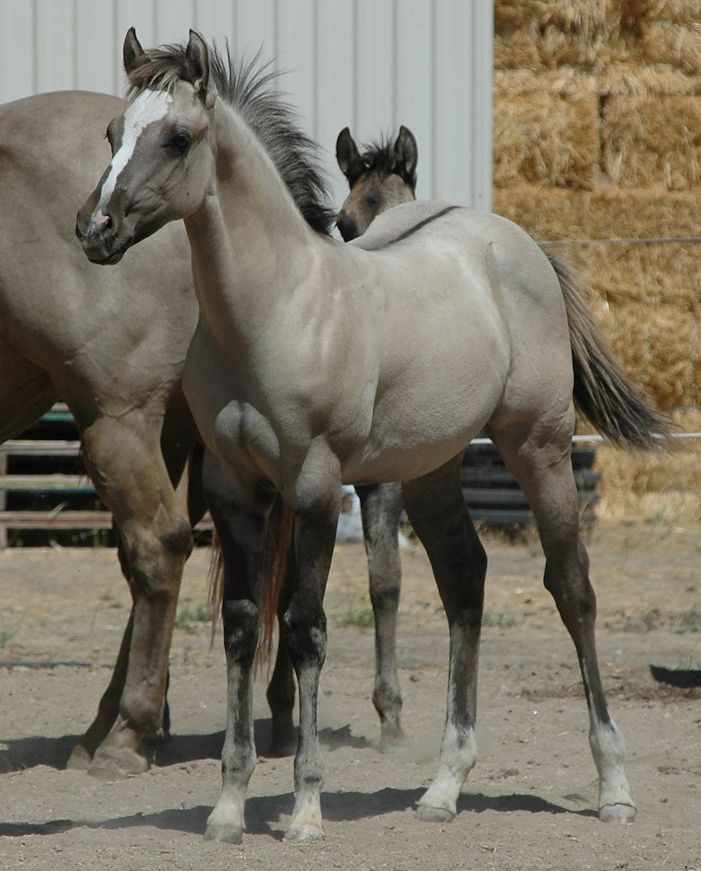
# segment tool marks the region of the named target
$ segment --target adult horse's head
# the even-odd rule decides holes
[[[144,51],[131,27],[126,36],[123,49],[124,67],[130,82],[131,98],[124,114],[112,120],[106,131],[112,151],[112,159],[99,183],[77,214],[76,233],[88,258],[95,263],[116,264],[131,245],[152,234],[166,223],[193,214],[202,204],[213,182],[214,156],[209,144],[210,114],[218,92],[211,78],[208,47],[200,35],[192,30],[187,47],[180,50],[179,63],[173,65],[173,51]]]
[[[337,137],[336,152],[338,165],[348,180],[350,192],[337,216],[337,225],[344,240],[348,241],[362,235],[377,215],[389,208],[415,199],[416,170],[418,155],[416,141],[411,131],[403,124],[395,141],[384,139],[369,145],[361,154],[347,126]]]

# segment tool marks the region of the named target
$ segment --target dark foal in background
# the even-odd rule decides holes
[[[397,670],[396,649],[397,616],[401,582],[401,569],[398,538],[400,517],[402,509],[401,485],[394,483],[371,485],[356,485],[355,489],[360,501],[364,539],[369,571],[369,589],[375,628],[375,681],[372,699],[381,723],[381,750],[390,749],[402,741],[404,736],[400,720],[402,700]],[[336,146],[337,161],[350,186],[350,192],[337,216],[336,223],[345,242],[363,234],[377,214],[415,198],[417,148],[414,135],[403,125],[395,141],[384,138],[368,146],[360,153],[347,127],[338,136]],[[275,667],[267,694],[273,717],[272,749],[275,755],[294,754],[297,740],[292,718],[295,690],[291,664],[284,645],[279,645]]]
[[[338,164],[350,186],[350,192],[337,216],[337,226],[344,240],[349,241],[364,233],[377,215],[395,206],[415,199],[416,173],[418,154],[416,141],[410,130],[402,124],[395,142],[386,137],[368,145],[360,152],[347,126],[337,137],[336,154]]]

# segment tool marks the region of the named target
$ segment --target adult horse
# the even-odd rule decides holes
[[[298,679],[300,708],[299,742],[294,766],[295,802],[287,840],[322,838],[320,794],[324,774],[315,721],[319,678],[327,647],[323,601],[340,505],[340,483],[402,482],[405,510],[429,554],[450,627],[447,715],[437,775],[418,804],[423,820],[453,819],[458,793],[476,758],[475,729],[478,648],[487,560],[463,502],[458,469],[463,451],[477,432],[486,427],[529,498],[546,556],[545,579],[577,650],[590,716],[590,744],[599,775],[599,817],[605,821],[632,821],[636,811],[624,769],[625,745],[606,703],[595,650],[595,599],[588,575],[588,558],[578,530],[578,508],[570,455],[575,399],[591,421],[618,443],[649,447],[662,420],[640,400],[604,344],[564,266],[546,255],[522,229],[504,219],[441,203],[410,203],[385,212],[356,243],[340,244],[308,227],[285,187],[266,148],[230,100],[227,69],[197,33],[191,31],[187,47],[171,46],[145,52],[131,29],[124,42],[124,64],[133,90],[129,107],[107,127],[114,156],[78,215],[76,229],[89,260],[106,265],[118,262],[128,249],[174,220],[185,219],[200,317],[183,373],[184,389],[206,447],[204,483],[224,553],[223,619],[227,665],[228,708],[221,795],[207,822],[207,836],[238,842],[242,838],[246,788],[255,764],[252,709],[252,672],[261,619],[276,603],[268,594],[292,539],[282,606],[282,635]]]
[[[98,141],[108,118],[123,110],[123,101],[105,95],[69,92],[32,97],[0,107],[0,442],[22,432],[60,397],[69,405],[79,429],[85,463],[99,495],[113,513],[122,570],[129,584],[133,605],[110,684],[100,702],[97,717],[74,750],[68,765],[99,768],[133,774],[149,766],[140,749],[142,738],[159,732],[163,720],[168,654],[183,566],[192,546],[185,469],[195,441],[195,427],[182,395],[180,377],[185,353],[197,320],[183,229],[175,224],[130,262],[107,274],[88,269],[73,235],[70,204],[79,202],[103,159]]]

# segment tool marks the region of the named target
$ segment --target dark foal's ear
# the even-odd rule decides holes
[[[201,95],[207,109],[213,106],[216,95],[216,88],[210,77],[210,70],[209,51],[206,43],[202,36],[196,31],[191,29],[189,33],[189,40],[186,50],[186,55],[193,79],[194,90]]]
[[[418,158],[418,151],[415,138],[411,131],[403,125],[400,128],[398,136],[394,146],[394,156],[396,171],[413,190],[416,188],[416,169]]]
[[[139,65],[140,67],[145,61],[146,57],[146,53],[137,38],[135,28],[131,27],[126,34],[123,45],[123,62],[125,71],[128,77]]]
[[[339,133],[336,144],[336,156],[339,167],[349,182],[351,188],[365,169],[364,164],[348,127],[346,127]]]

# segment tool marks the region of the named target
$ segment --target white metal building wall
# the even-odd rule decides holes
[[[335,166],[333,151],[337,133],[348,124],[359,143],[406,124],[414,131],[419,145],[418,195],[489,209],[491,205],[491,140],[492,0],[0,0],[0,103],[42,91],[79,88],[122,94],[121,45],[126,29],[133,24],[144,47],[186,40],[190,26],[222,45],[227,38],[235,56],[262,48],[262,58],[274,58],[275,68],[287,71],[280,85],[300,111],[305,127],[326,150],[337,203],[345,196],[345,184]]]

